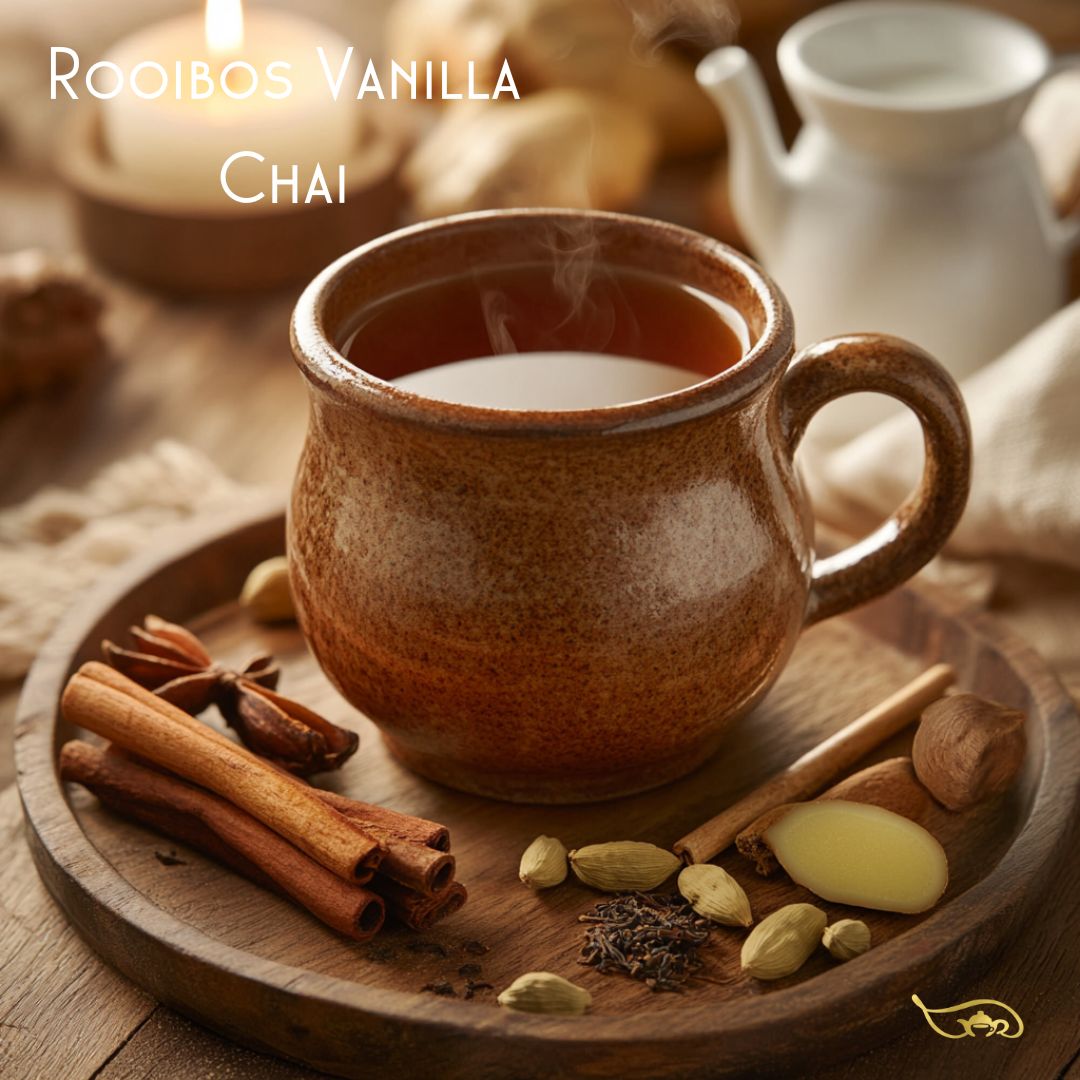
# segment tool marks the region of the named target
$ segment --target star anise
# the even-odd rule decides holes
[[[141,626],[131,626],[132,648],[123,648],[106,639],[101,645],[106,659],[118,671],[191,715],[197,715],[213,704],[250,750],[301,776],[338,768],[356,751],[359,741],[357,734],[337,726],[300,704],[275,692],[281,668],[271,655],[259,655],[238,672],[216,663],[198,638],[185,628],[149,614]]]

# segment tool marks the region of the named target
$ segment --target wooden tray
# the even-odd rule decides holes
[[[232,602],[249,567],[283,548],[282,515],[274,512],[195,535],[110,579],[72,612],[36,662],[21,702],[15,753],[30,842],[44,884],[78,929],[105,959],[158,999],[236,1040],[343,1076],[472,1078],[705,1076],[822,1063],[858,1053],[924,1021],[909,999],[916,992],[932,1007],[956,1004],[955,991],[989,960],[1058,861],[1066,856],[1066,828],[1075,810],[1080,772],[1080,726],[1067,694],[1030,651],[991,622],[908,589],[808,632],[770,699],[732,731],[725,751],[693,776],[656,792],[587,808],[513,806],[462,795],[416,779],[388,756],[373,728],[333,693],[294,629],[257,629]],[[718,928],[708,949],[709,971],[719,980],[678,994],[653,994],[642,984],[575,965],[582,931],[575,918],[600,898],[575,882],[535,896],[516,881],[518,854],[539,831],[559,836],[570,846],[621,837],[666,844],[939,658],[957,665],[961,685],[1029,711],[1030,746],[1022,778],[1011,793],[968,820],[947,839],[953,878],[943,903],[925,918],[858,913],[872,925],[876,947],[851,963],[837,966],[822,950],[790,980],[761,985],[737,976],[740,933]],[[471,899],[465,909],[423,937],[392,929],[366,946],[344,941],[303,912],[179,846],[180,865],[163,865],[154,854],[177,846],[105,813],[81,788],[66,794],[54,771],[57,747],[75,734],[56,714],[58,693],[70,670],[147,611],[194,623],[217,654],[239,661],[267,647],[283,659],[283,689],[362,732],[361,751],[329,784],[351,794],[447,822]],[[425,984],[445,978],[463,995],[462,965],[477,963],[497,991],[525,970],[550,969],[589,987],[595,1007],[586,1017],[560,1019],[505,1013],[486,989],[467,1002],[422,991]],[[746,884],[758,913],[809,895],[784,880],[763,882],[730,853],[723,862]],[[854,912],[824,903],[831,920]]]

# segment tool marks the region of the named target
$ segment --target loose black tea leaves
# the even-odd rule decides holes
[[[587,925],[584,944],[579,955],[579,963],[594,967],[603,974],[620,973],[642,981],[652,990],[681,992],[702,966],[699,950],[709,939],[708,921],[695,913],[691,905],[678,894],[660,895],[633,893],[599,903],[592,911],[579,917],[579,921]]]

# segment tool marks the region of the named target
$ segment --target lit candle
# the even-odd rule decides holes
[[[229,167],[229,184],[236,190],[257,191],[265,187],[268,165],[298,166],[302,194],[316,163],[330,176],[349,157],[357,142],[357,113],[353,94],[344,92],[334,101],[316,49],[321,45],[335,74],[348,45],[336,32],[294,13],[264,10],[244,14],[240,0],[207,0],[205,13],[179,17],[154,24],[120,41],[106,58],[123,70],[127,81],[121,93],[102,102],[104,141],[117,168],[156,194],[171,196],[184,203],[227,207],[239,205],[227,199],[219,181],[223,163],[238,150],[252,150],[265,157],[266,166],[246,158]],[[165,83],[155,64],[163,68],[168,80],[163,93],[155,93]],[[292,85],[286,97],[284,78]]]
[[[493,408],[517,410],[579,410],[627,403],[670,393],[702,381],[706,376],[676,367],[642,359],[583,352],[535,352],[462,360],[413,373],[393,380],[397,386],[436,400]]]

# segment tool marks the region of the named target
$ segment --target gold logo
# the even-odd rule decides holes
[[[1000,1035],[1010,1039],[1018,1038],[1023,1034],[1024,1026],[1022,1019],[1011,1007],[1000,1001],[992,999],[974,999],[954,1006],[936,1009],[929,1009],[917,995],[912,995],[912,1000],[924,1015],[930,1027],[940,1036],[951,1039],[971,1037]],[[937,1015],[962,1013],[972,1009],[971,1015],[954,1017],[952,1021],[959,1030],[945,1030],[932,1017]],[[1009,1018],[992,1014],[1001,1009]],[[980,1006],[994,1006],[992,1012],[988,1013]]]

